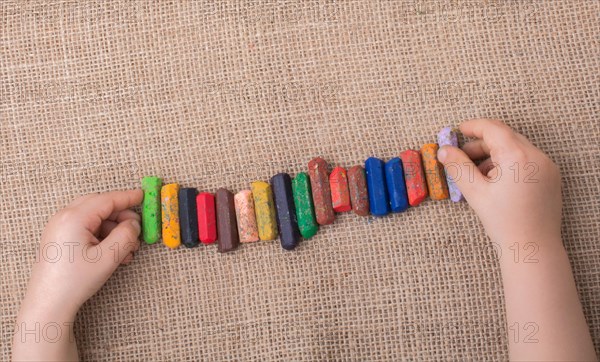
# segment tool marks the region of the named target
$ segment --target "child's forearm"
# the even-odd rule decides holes
[[[13,361],[78,361],[78,355],[76,343],[73,332],[73,325],[76,312],[65,307],[46,303],[47,299],[38,297],[24,299],[16,324],[13,340]]]
[[[555,237],[541,242],[520,242],[504,244],[500,261],[504,288],[507,318],[510,360],[596,360],[595,351],[581,306],[567,254],[563,247],[560,237]]]

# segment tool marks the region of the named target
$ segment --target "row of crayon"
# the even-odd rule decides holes
[[[457,132],[447,126],[438,135],[438,143],[425,144],[420,151],[408,150],[401,152],[399,156],[386,162],[373,156],[366,160],[364,166],[354,166],[347,170],[338,166],[329,173],[327,162],[321,158],[312,159],[308,165],[308,173],[302,172],[292,179],[288,173],[280,173],[272,177],[269,183],[262,181],[252,181],[250,189],[241,191],[235,194],[221,187],[216,193],[199,192],[194,188],[182,188],[176,183],[164,185],[159,177],[153,176],[143,177],[142,184],[144,199],[142,205],[142,234],[146,243],[153,244],[161,240],[168,247],[174,249],[182,245],[190,247],[218,242],[218,251],[223,252],[233,251],[242,243],[273,240],[279,236],[283,249],[290,250],[295,249],[301,238],[309,239],[317,233],[319,226],[333,224],[336,214],[351,211],[360,216],[385,216],[391,212],[398,213],[417,206],[429,196],[433,200],[451,199],[455,202],[462,201],[462,195],[450,178],[445,175],[444,168],[437,159],[437,152],[440,146],[458,146]]]

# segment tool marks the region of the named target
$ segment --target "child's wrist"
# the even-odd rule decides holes
[[[539,246],[558,247],[562,247],[562,235],[559,227],[550,227],[540,230],[540,228],[531,228],[525,227],[523,228],[511,228],[500,233],[492,234],[488,234],[491,240],[495,243],[503,247],[509,247],[516,243],[523,244],[533,244]]]
[[[56,304],[40,298],[26,297],[22,303],[14,329],[12,338],[14,347],[13,352],[15,359],[40,360],[59,360],[63,359],[78,360],[74,330],[74,324],[77,310]]]
[[[67,323],[74,322],[78,309],[73,308],[66,305],[50,304],[45,303],[43,300],[36,301],[24,300],[20,314],[25,318],[23,319],[48,322]]]
[[[566,252],[560,235],[550,234],[546,236],[531,238],[508,238],[492,240],[499,258],[501,269],[516,267],[517,266],[536,265],[555,258],[562,255]]]
[[[43,320],[54,320],[64,322],[73,322],[78,311],[79,311],[80,305],[67,300],[59,299],[35,290],[29,290],[26,296],[22,303],[21,312],[22,314]]]

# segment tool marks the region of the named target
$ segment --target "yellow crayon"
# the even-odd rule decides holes
[[[260,240],[272,240],[276,239],[278,235],[278,231],[276,219],[276,211],[271,186],[267,183],[263,181],[256,181],[251,183],[251,189],[254,200],[256,217],[259,236]]]
[[[162,225],[163,243],[169,248],[174,249],[180,246],[181,242],[181,233],[179,215],[179,206],[178,195],[180,187],[177,183],[164,185],[161,190]]]

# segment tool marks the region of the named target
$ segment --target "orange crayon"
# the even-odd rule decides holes
[[[178,194],[180,187],[178,184],[174,183],[163,186],[161,190],[162,227],[163,243],[169,248],[174,249],[180,246],[181,242],[181,232],[179,216],[179,209]]]
[[[445,174],[443,166],[437,159],[437,152],[440,147],[436,144],[425,144],[421,149],[424,169],[430,196],[432,200],[442,200],[450,198]]]

